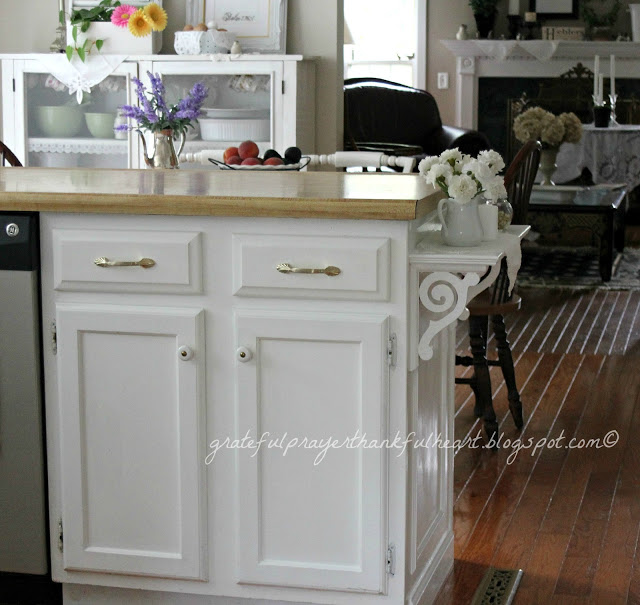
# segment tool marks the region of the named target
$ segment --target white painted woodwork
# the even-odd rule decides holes
[[[123,292],[158,292],[195,294],[202,290],[202,263],[201,236],[199,232],[143,231],[117,230],[89,230],[57,229],[53,231],[54,283],[56,290]],[[132,267],[98,267],[94,261],[101,257],[116,261],[138,261],[143,258],[149,258],[156,262],[152,268]]]
[[[203,420],[204,312],[197,309],[61,303],[57,307],[59,394],[61,405],[62,516],[64,531],[64,568],[70,570],[91,570],[115,573],[198,579],[205,579],[206,514],[203,505],[205,479],[202,470],[203,441],[200,427]],[[194,359],[182,361],[178,347],[187,345],[195,351]]]
[[[347,437],[358,429],[370,439],[405,437],[412,430],[422,437],[436,430],[444,437],[452,433],[454,319],[432,336],[433,357],[426,362],[417,356],[419,339],[440,315],[420,303],[419,286],[433,272],[484,273],[501,259],[505,250],[420,248],[419,221],[42,213],[41,217],[45,387],[49,476],[52,576],[64,585],[65,599],[78,604],[237,605],[424,605],[432,603],[453,562],[451,504],[451,449],[335,449],[314,467],[317,450],[296,448],[283,457],[281,450],[263,448],[253,459],[249,450],[222,450],[208,466],[204,462],[214,440],[267,431],[279,437]],[[153,244],[174,241],[166,235],[197,234],[202,250],[202,283],[199,291],[156,291],[152,282],[133,292],[127,282],[93,292],[75,277],[60,290],[55,270],[58,236],[69,233],[99,239],[111,234],[125,234],[124,248],[144,233]],[[348,289],[306,292],[296,280],[287,289],[240,282],[259,277],[283,258],[268,256],[275,250],[296,255],[340,254]],[[308,190],[320,175],[297,173],[293,179]],[[388,545],[395,545],[394,576],[384,569]],[[58,318],[58,354],[51,347],[50,323]],[[57,549],[59,518],[64,524],[64,553]],[[389,334],[396,335],[394,355],[388,355]],[[118,456],[127,476],[114,476]],[[114,240],[114,258],[125,258]],[[331,279],[324,275],[288,276]],[[400,189],[408,177],[397,176]]]
[[[387,449],[336,449],[328,451],[321,463],[313,464],[322,448],[285,450],[296,439],[335,439],[341,442],[358,434],[379,442],[386,437],[388,374],[387,356],[388,324],[386,315],[365,315],[236,311],[237,344],[253,351],[253,360],[236,365],[238,438],[250,432],[255,438],[282,439],[285,449],[264,447],[254,456],[248,451],[239,451],[238,499],[239,507],[238,542],[238,582],[381,593],[385,587],[384,563],[386,551],[386,495],[382,479],[386,472]]]
[[[332,236],[315,237],[292,235],[267,235],[245,233],[233,235],[233,293],[239,296],[253,296],[342,299],[385,301],[389,296],[390,270],[390,238],[356,237],[347,238]],[[329,266],[339,267],[341,273],[336,276],[317,274],[281,273],[275,268],[283,262],[298,268],[324,269]]]

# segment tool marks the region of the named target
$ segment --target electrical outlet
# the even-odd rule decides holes
[[[437,85],[438,89],[448,89],[449,87],[449,74],[446,72],[439,72],[437,78]]]

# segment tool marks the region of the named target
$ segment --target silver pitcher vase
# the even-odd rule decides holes
[[[181,140],[177,153],[175,147],[174,131],[170,129],[166,129],[153,132],[154,140],[154,148],[152,157],[148,155],[147,147],[145,138],[142,132],[138,130],[143,148],[143,153],[145,162],[148,167],[155,168],[175,169],[179,168],[179,157],[184,147],[185,141],[185,133],[181,132]]]

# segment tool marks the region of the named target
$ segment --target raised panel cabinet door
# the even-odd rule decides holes
[[[292,312],[287,314],[238,310],[236,314],[238,438],[250,434],[256,441],[265,439],[259,448],[239,449],[237,553],[239,583],[262,584],[346,591],[381,593],[386,590],[385,560],[386,548],[386,472],[388,451],[384,448],[364,447],[363,438],[370,444],[386,438],[388,401],[388,317],[376,314],[316,313]]]
[[[64,537],[64,569],[206,580],[206,515],[204,461],[204,310],[194,309],[77,304],[58,304],[56,308],[58,340],[57,356],[61,421],[62,511]]]

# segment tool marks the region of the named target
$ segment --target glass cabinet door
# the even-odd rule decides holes
[[[24,159],[27,166],[62,167],[127,168],[137,163],[138,143],[127,133],[115,133],[114,126],[119,106],[131,103],[131,77],[137,75],[137,65],[124,63],[111,75],[91,88],[91,92],[83,94],[82,102],[78,103],[76,94],[69,94],[68,88],[51,74],[37,61],[26,60],[14,67],[15,109],[15,125],[16,141],[22,141],[23,149],[18,148],[18,154]]]
[[[261,156],[270,147],[284,152],[282,132],[278,118],[281,100],[276,91],[281,89],[282,67],[277,63],[245,62],[241,65],[232,63],[211,63],[153,62],[152,71],[161,75],[165,86],[168,103],[176,103],[186,96],[196,82],[203,82],[208,89],[208,96],[203,106],[205,114],[196,126],[188,130],[185,152],[196,152],[206,149],[225,149],[250,139],[257,143]]]

